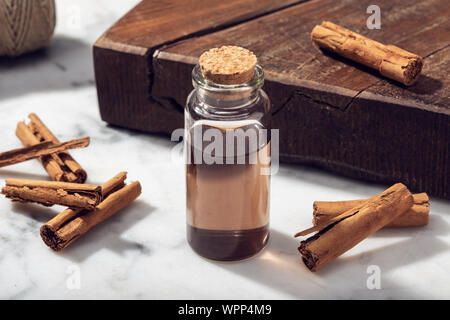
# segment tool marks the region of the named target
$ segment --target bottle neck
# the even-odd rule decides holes
[[[223,85],[210,82],[205,79],[202,74],[199,65],[196,65],[192,73],[193,84],[196,91],[195,93],[199,101],[202,102],[202,107],[209,113],[214,113],[225,114],[230,113],[235,114],[238,112],[243,111],[254,103],[258,99],[259,93],[264,81],[264,75],[261,67],[257,65],[255,68],[255,73],[253,79],[246,83],[234,85]]]

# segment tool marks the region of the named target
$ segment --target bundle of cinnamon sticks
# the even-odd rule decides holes
[[[62,152],[54,152],[49,155],[41,156],[40,160],[45,169],[48,173],[52,180],[59,181],[63,181],[81,183],[85,182],[87,177],[86,171],[72,158],[68,152],[60,151]],[[28,116],[30,120],[28,124],[24,122],[18,122],[16,129],[16,135],[20,140],[24,146],[28,147],[36,145],[43,142],[50,142],[57,145],[60,141],[55,136],[40,119],[36,114],[32,113]]]
[[[43,225],[40,229],[40,233],[43,240],[49,247],[56,251],[59,251],[65,248],[93,227],[103,221],[110,217],[135,200],[141,194],[141,184],[137,181],[125,186],[125,181],[127,174],[126,172],[121,172],[101,186],[101,190],[102,200],[92,209],[88,208],[76,207],[68,208]]]
[[[121,172],[101,186],[85,184],[87,176],[86,172],[72,157],[67,151],[68,149],[88,147],[90,141],[89,137],[69,141],[61,143],[45,125],[36,114],[32,113],[28,125],[23,122],[19,122],[16,129],[16,134],[25,147],[0,153],[0,167],[11,165],[32,159],[39,159],[53,181],[47,181],[24,179],[6,179],[6,184],[0,192],[14,201],[39,203],[46,206],[59,205],[67,206],[68,208],[43,225],[41,229],[41,236],[44,242],[51,248],[56,251],[62,250],[97,224],[105,220],[135,200],[141,194],[141,187],[139,182],[134,182],[128,185],[125,184],[126,172]]]
[[[312,271],[316,271],[344,253],[380,229],[386,227],[398,227],[421,226],[428,224],[429,216],[429,199],[426,193],[412,194],[402,183],[397,183],[382,193],[369,199],[334,202],[314,202],[313,221],[313,227],[297,233],[295,237],[308,235],[314,232],[318,232],[300,243],[298,249],[306,266]]]

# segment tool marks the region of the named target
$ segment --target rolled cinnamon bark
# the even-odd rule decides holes
[[[64,182],[18,179],[6,179],[6,186],[2,188],[1,193],[7,197],[15,201],[40,203],[47,206],[51,206],[57,204],[67,206],[73,208],[79,208],[94,209],[97,204],[99,204],[102,198],[102,191],[100,186],[85,184],[80,184]]]
[[[48,156],[44,156],[40,158],[41,162],[51,178],[56,181],[61,181],[83,183],[86,181],[87,175],[85,171],[81,167],[71,156],[68,152],[61,152]],[[23,122],[19,122],[16,129],[16,134],[17,136],[25,146],[31,146],[44,141],[50,141],[54,143],[59,143],[59,141],[40,119],[36,114],[32,113],[29,115],[30,121],[28,125]]]
[[[45,243],[49,246],[56,250],[61,249],[62,244],[67,242],[57,240],[58,236],[55,234],[59,228],[70,223],[70,221],[79,216],[89,211],[84,209],[78,208],[68,208],[56,216],[46,223],[40,228],[41,232],[41,236]],[[109,194],[123,187],[127,174],[126,172],[121,172],[101,186],[103,198],[105,199]]]
[[[414,205],[409,210],[402,214],[384,227],[400,227],[423,226],[428,224],[429,220],[429,214],[430,210],[429,205],[429,196],[425,193],[413,194]],[[332,218],[337,216],[353,208],[361,205],[368,201],[366,198],[361,200],[339,201],[330,202],[324,201],[315,201],[313,205],[313,226],[323,225]]]
[[[141,187],[139,182],[135,182],[128,185],[124,186],[124,181],[126,177],[126,173],[122,172],[106,183],[102,187],[105,197],[103,201],[93,210],[67,209],[43,225],[40,229],[41,238],[52,250],[59,251],[65,248],[94,226],[110,217],[136,199],[141,194]]]
[[[412,195],[404,184],[398,183],[378,195],[371,198],[359,207],[349,210],[335,218],[332,218],[330,223],[321,227],[318,233],[301,242],[298,249],[306,266],[312,271],[316,271],[328,263],[341,255],[378,230],[386,225],[411,208],[414,202]]]
[[[102,191],[103,199],[113,192],[114,192],[125,186],[125,181],[127,176],[127,172],[120,172],[101,186]]]
[[[79,148],[83,148],[88,146],[90,141],[89,137],[84,137],[86,138],[76,139],[61,143],[54,143],[50,141],[47,141],[33,145],[33,146],[15,149],[6,152],[0,153],[0,167],[16,164],[28,160],[50,155],[70,149]]]
[[[412,84],[417,80],[423,65],[423,60],[420,56],[392,45],[385,45],[342,27],[328,21],[323,21],[320,25],[316,25],[311,32],[311,40],[320,47],[334,52],[344,57],[352,60],[379,71],[383,75],[389,78],[400,82],[408,86]]]

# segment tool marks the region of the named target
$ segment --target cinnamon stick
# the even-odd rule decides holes
[[[44,156],[40,158],[41,162],[48,173],[52,180],[59,181],[73,182],[82,183],[86,181],[87,175],[85,171],[81,167],[71,156],[69,153],[63,151],[56,154],[52,154],[51,156]],[[44,141],[50,141],[54,143],[59,143],[59,141],[40,119],[36,114],[33,113],[29,115],[30,121],[28,125],[23,122],[19,122],[16,129],[16,134],[17,136],[25,146],[31,146]]]
[[[6,152],[0,153],[0,167],[16,164],[21,162],[61,152],[65,150],[77,148],[83,148],[88,146],[90,141],[89,137],[85,137],[80,139],[76,139],[61,143],[55,143],[48,141],[36,144],[29,147],[20,148],[11,150]]]
[[[409,210],[402,214],[384,227],[400,227],[423,226],[428,224],[430,208],[429,207],[429,196],[425,193],[413,194],[414,205]],[[315,201],[313,205],[313,225],[316,226],[325,224],[329,219],[337,216],[355,207],[362,205],[367,199],[361,200],[339,201],[330,202],[324,201]]]
[[[129,185],[124,186],[124,181],[126,178],[126,173],[122,172],[106,183],[102,187],[105,197],[103,201],[93,210],[77,209],[67,209],[43,225],[40,229],[41,238],[52,250],[59,251],[65,248],[94,226],[110,217],[136,199],[141,194],[141,187],[139,182],[135,182]]]
[[[89,211],[79,208],[68,208],[53,218],[42,226],[41,227],[41,236],[46,244],[56,250],[61,249],[61,245],[66,242],[57,240],[59,236],[55,235],[55,234],[59,228],[70,223],[70,221],[81,215]],[[121,172],[101,186],[104,199],[111,193],[116,191],[124,186],[124,182],[126,178],[127,174],[126,172]]]
[[[360,206],[347,211],[337,217],[330,220],[331,222],[320,228],[319,232],[307,239],[301,242],[298,249],[306,266],[312,271],[316,271],[344,253],[375,232],[383,227],[411,208],[414,203],[412,195],[404,184],[398,183],[386,190],[382,193],[369,199]]]
[[[40,203],[47,206],[51,206],[55,204],[76,208],[81,208],[94,209],[97,204],[99,204],[102,198],[102,190],[100,186],[85,184],[70,183],[66,182],[48,181],[21,179],[6,179],[6,186],[2,188],[1,193],[7,197],[15,201]]]
[[[423,65],[423,60],[420,56],[392,45],[385,45],[354,32],[328,21],[323,21],[320,25],[316,25],[311,32],[311,40],[320,47],[334,52],[344,57],[352,60],[379,71],[383,75],[389,78],[400,82],[408,86],[414,83],[418,78]]]

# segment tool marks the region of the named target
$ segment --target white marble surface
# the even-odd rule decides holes
[[[39,226],[64,208],[58,207],[47,208],[35,205],[13,204],[8,199],[0,198],[0,299],[31,299],[46,298],[69,299],[87,298],[188,299],[232,298],[279,299],[306,298],[450,298],[450,202],[432,198],[432,216],[428,227],[380,231],[317,273],[309,272],[301,261],[297,251],[298,241],[291,236],[300,229],[310,226],[313,200],[342,200],[368,197],[383,190],[386,186],[370,184],[344,178],[307,167],[283,165],[272,181],[271,208],[271,239],[267,248],[255,258],[239,263],[216,263],[204,260],[191,251],[185,240],[185,202],[184,169],[181,159],[172,152],[174,144],[164,138],[108,127],[99,117],[93,71],[91,45],[103,31],[138,1],[131,1],[78,1],[58,0],[58,24],[52,48],[46,52],[14,60],[0,60],[0,151],[21,146],[14,133],[16,122],[25,119],[30,112],[36,112],[62,140],[89,135],[93,141],[89,149],[72,151],[73,155],[89,173],[89,182],[99,184],[120,171],[128,170],[130,180],[140,179],[144,193],[133,205],[91,231],[61,253],[53,253],[39,238]],[[0,169],[0,180],[9,177],[48,179],[38,160]],[[381,290],[369,290],[366,285],[368,265],[378,265],[381,271]],[[80,289],[70,286],[77,269],[81,277]]]

